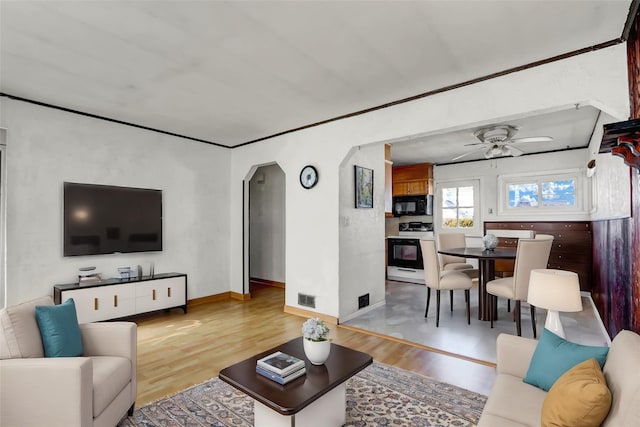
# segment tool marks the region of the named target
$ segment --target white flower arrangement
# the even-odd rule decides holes
[[[326,341],[330,330],[328,326],[324,321],[317,318],[310,318],[302,324],[302,329],[303,337],[308,340],[313,341]]]

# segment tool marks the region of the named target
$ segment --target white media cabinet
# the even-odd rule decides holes
[[[54,300],[56,304],[60,304],[73,297],[79,323],[84,323],[121,318],[163,309],[180,308],[187,313],[187,275],[179,273],[165,273],[152,276],[145,276],[128,279],[120,279],[116,278],[90,282],[54,285]]]

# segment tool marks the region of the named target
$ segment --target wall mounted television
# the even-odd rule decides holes
[[[162,251],[162,191],[160,190],[64,182],[64,235],[63,256],[74,256],[155,251]]]

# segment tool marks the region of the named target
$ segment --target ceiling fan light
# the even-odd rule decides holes
[[[506,146],[503,146],[502,149],[502,155],[507,156],[512,155],[510,147]]]
[[[500,155],[503,153],[503,149],[499,146],[495,145],[490,149],[492,157],[493,156]]]
[[[484,157],[487,159],[489,159],[493,157],[492,148],[489,148],[486,152],[485,150]]]

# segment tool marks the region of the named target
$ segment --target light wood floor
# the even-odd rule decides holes
[[[301,326],[305,319],[298,316],[283,313],[284,289],[260,286],[251,286],[252,299],[246,301],[230,300],[189,305],[188,313],[184,315],[180,309],[137,317],[133,320],[138,324],[138,365],[137,369],[138,391],[136,406],[141,406],[217,376],[221,369],[301,335]],[[339,326],[333,326],[330,335],[334,342],[372,355],[375,361],[391,365],[463,387],[487,395],[495,379],[495,368],[426,350],[413,346]]]

